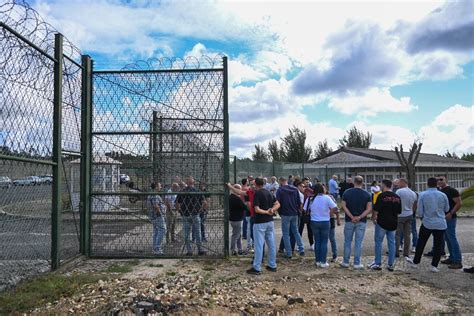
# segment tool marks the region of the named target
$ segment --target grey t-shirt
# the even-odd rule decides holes
[[[412,216],[413,214],[413,205],[416,200],[417,202],[417,197],[416,193],[411,190],[410,188],[406,187],[405,188],[401,188],[396,191],[396,193],[401,199],[402,213],[398,216],[401,217],[405,217]]]

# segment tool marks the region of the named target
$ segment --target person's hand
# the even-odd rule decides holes
[[[447,220],[451,220],[453,215],[451,212],[450,212],[446,214],[445,219]]]
[[[337,219],[337,226],[340,226],[341,224],[341,223],[340,219]]]
[[[372,219],[372,221],[375,225],[377,222],[377,217],[373,216]]]
[[[353,216],[352,222],[355,223],[356,223],[360,221],[360,217],[359,216],[355,216],[354,218]]]

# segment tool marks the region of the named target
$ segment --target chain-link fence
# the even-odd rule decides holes
[[[195,61],[164,60],[132,65],[121,71],[94,71],[93,75],[92,186],[91,257],[148,257],[152,256],[177,257],[200,255],[213,256],[223,256],[226,252],[225,242],[227,238],[224,205],[224,183],[227,173],[226,122],[226,58],[219,57],[214,59]],[[188,178],[193,177],[194,183]]]
[[[269,180],[272,176],[288,178],[291,174],[294,177],[307,177],[313,180],[317,180],[323,183],[327,183],[332,174],[338,174],[341,178],[348,174],[346,169],[322,168],[311,163],[294,163],[274,161],[264,162],[253,161],[249,159],[240,159],[234,156],[230,158],[229,177],[231,181],[238,182],[249,176],[256,177],[264,177]]]
[[[43,21],[27,4],[20,1],[7,1],[0,5],[0,272],[0,290],[16,283],[20,280],[57,267],[59,262],[79,254],[79,211],[73,208],[70,186],[79,184],[70,178],[70,161],[80,153],[81,66],[76,63],[81,53],[66,40],[59,46],[62,37],[56,35],[55,29]],[[59,55],[60,51],[64,52],[64,56]]]

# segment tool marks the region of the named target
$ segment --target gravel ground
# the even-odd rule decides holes
[[[56,302],[51,302],[32,311],[41,314],[95,314],[106,313],[118,315],[147,314],[268,314],[273,315],[300,314],[349,314],[353,315],[372,314],[418,314],[441,313],[470,314],[474,313],[473,275],[450,270],[443,266],[440,273],[435,274],[428,271],[429,260],[423,260],[421,269],[413,270],[402,263],[397,264],[395,272],[344,269],[333,263],[328,270],[314,268],[312,256],[290,260],[278,258],[278,272],[266,271],[259,276],[246,275],[245,270],[250,267],[251,256],[245,256],[222,260],[141,260],[130,273],[123,275],[109,274],[109,278],[83,287],[78,295],[65,297]],[[61,274],[101,272],[118,261],[94,260],[79,260],[62,269]],[[474,255],[465,255],[466,261],[473,261]],[[370,262],[372,257],[364,257],[364,263]]]

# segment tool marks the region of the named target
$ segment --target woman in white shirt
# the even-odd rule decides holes
[[[311,226],[314,238],[315,246],[315,259],[317,267],[328,268],[329,266],[326,259],[327,257],[329,233],[330,231],[330,221],[331,213],[337,212],[337,205],[330,197],[324,194],[324,187],[320,184],[316,184],[314,187],[314,197],[310,198],[305,205],[305,209],[309,208],[311,219]]]

